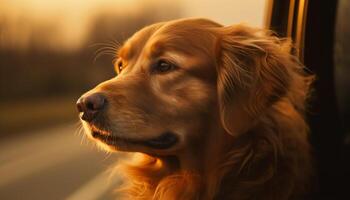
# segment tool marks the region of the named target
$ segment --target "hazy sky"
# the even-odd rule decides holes
[[[169,4],[177,4],[182,17],[206,17],[227,25],[235,23],[244,22],[256,26],[263,26],[265,18],[265,0],[180,0],[176,1],[154,0],[0,0],[0,26],[3,25],[0,29],[0,46],[25,46],[33,35],[33,29],[44,29],[50,27],[55,27],[54,31],[50,31],[50,39],[46,42],[48,46],[53,46],[61,48],[79,48],[84,41],[91,19],[101,12],[112,12],[121,15],[131,15],[140,11],[145,4],[160,5],[155,7],[155,12],[166,15],[168,9],[173,9]]]
[[[209,18],[219,22],[226,25],[243,22],[249,24],[253,26],[257,26],[262,27],[265,23],[265,14],[266,0],[179,0],[183,4],[184,16],[201,16]]]
[[[109,12],[109,10],[114,10],[120,14],[128,12],[135,12],[139,8],[137,3],[141,0],[0,0],[0,23],[2,18],[5,18],[6,27],[0,29],[0,42],[7,43],[12,46],[26,46],[33,28],[40,28],[44,29],[48,26],[53,26],[57,27],[54,33],[50,33],[52,36],[49,46],[57,46],[69,48],[79,47],[83,41],[87,33],[89,23],[94,16],[100,11]]]

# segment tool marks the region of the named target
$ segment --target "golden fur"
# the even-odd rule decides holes
[[[154,149],[140,145],[128,143],[128,140],[116,141],[112,146],[99,141],[101,145],[110,150],[137,152],[130,161],[119,164],[118,171],[127,178],[127,187],[120,189],[125,198],[132,199],[177,200],[181,199],[192,200],[230,199],[245,200],[257,199],[264,200],[302,199],[307,191],[311,170],[310,147],[308,141],[308,127],[304,119],[304,106],[312,79],[304,73],[304,68],[294,56],[290,55],[290,45],[288,41],[277,38],[268,31],[243,25],[224,26],[205,19],[182,19],[148,26],[135,34],[125,43],[118,53],[119,58],[116,64],[117,77],[102,83],[85,95],[97,92],[105,94],[109,103],[101,124],[85,123],[88,132],[94,129],[101,129],[104,133],[127,139],[147,139],[155,137],[166,130],[178,134],[179,142],[169,149]],[[153,61],[161,57],[176,63],[177,68],[167,73],[153,73],[150,69]]]

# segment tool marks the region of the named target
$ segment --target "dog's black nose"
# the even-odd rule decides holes
[[[76,104],[78,111],[83,113],[81,117],[82,120],[89,122],[91,122],[104,107],[106,103],[106,97],[99,93],[94,93],[87,96],[83,96],[79,98]]]

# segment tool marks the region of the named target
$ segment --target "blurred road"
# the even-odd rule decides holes
[[[84,141],[81,135],[77,133],[77,126],[69,124],[36,132],[19,134],[19,137],[2,138],[0,142],[0,199],[12,200],[23,199],[29,200],[54,199],[82,200],[104,199],[102,200],[116,199],[113,189],[120,183],[120,179],[115,176],[111,178],[109,170],[117,160],[116,155],[112,154],[109,155],[97,148],[85,139]]]

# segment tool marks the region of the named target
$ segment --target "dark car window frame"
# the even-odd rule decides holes
[[[334,58],[334,40],[337,8],[338,0],[326,1],[288,0],[269,0],[269,9],[267,27],[275,31],[278,36],[291,38],[294,42],[295,47],[292,51],[316,77],[311,98],[309,104],[309,111],[307,114],[307,119],[310,125],[311,132],[310,139],[313,146],[313,152],[315,156],[315,170],[318,181],[318,186],[313,195],[313,199],[343,199],[347,193],[347,183],[350,165],[345,153],[345,133],[342,127],[336,96],[334,71],[335,67]]]

